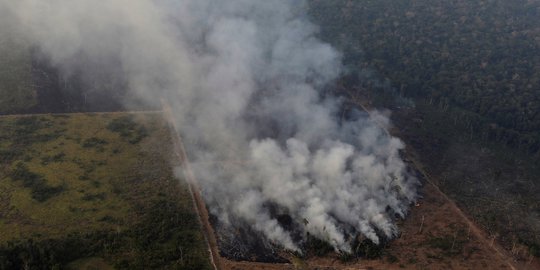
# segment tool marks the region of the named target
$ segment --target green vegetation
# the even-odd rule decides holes
[[[126,116],[112,120],[107,126],[108,130],[119,133],[123,138],[127,139],[130,143],[135,144],[139,142],[144,138],[148,136],[148,130],[143,126],[138,125],[134,120],[132,116]]]
[[[103,139],[98,138],[94,137],[90,137],[92,138],[87,139],[84,141],[82,146],[85,148],[92,148],[97,147],[95,148],[103,149],[102,146],[108,144],[106,143],[108,142]]]
[[[540,60],[540,19],[540,2],[523,0],[512,1],[496,0],[470,1],[463,0],[447,1],[338,0],[334,1],[309,0],[309,11],[312,18],[321,28],[320,37],[344,52],[344,61],[349,72],[336,85],[336,91],[345,95],[359,97],[373,106],[389,108],[395,111],[392,116],[400,137],[413,148],[433,180],[492,235],[500,235],[499,239],[508,250],[516,240],[525,243],[533,253],[540,244],[540,206],[538,202],[540,165],[540,70],[537,64]]]
[[[203,237],[186,184],[177,180],[172,174],[170,163],[171,156],[169,130],[159,114],[131,116],[112,114],[108,115],[73,115],[65,117],[0,117],[0,187],[0,269],[114,269],[211,269]],[[131,125],[125,130],[134,130],[127,135],[108,129],[109,123],[126,123],[126,118]],[[145,130],[143,137],[137,130]]]
[[[29,170],[24,163],[18,163],[15,167],[11,172],[9,176],[15,181],[22,181],[24,187],[31,189],[31,197],[39,202],[43,202],[54,196],[59,194],[64,190],[64,186],[49,186],[43,176],[37,174]]]
[[[450,108],[461,109],[468,126],[476,136],[484,136],[493,141],[515,147],[533,154],[538,154],[540,150],[540,97],[537,90],[540,86],[540,70],[536,64],[540,61],[539,21],[540,7],[539,2],[522,0],[514,1],[495,0],[485,1],[401,1],[397,2],[389,0],[375,1],[366,0],[356,1],[330,1],[311,0],[311,14],[322,26],[322,37],[345,51],[347,64],[358,69],[368,65],[392,82],[396,94],[424,101],[443,110]]]
[[[66,160],[64,160],[65,154],[63,153],[59,153],[52,156],[45,156],[41,158],[42,165],[46,165],[53,162],[62,162]]]

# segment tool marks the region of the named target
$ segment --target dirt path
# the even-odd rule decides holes
[[[174,149],[176,155],[179,159],[193,200],[198,214],[199,220],[203,227],[204,236],[207,243],[210,255],[210,259],[214,269],[219,270],[223,269],[216,238],[212,227],[209,221],[209,215],[204,201],[201,195],[200,189],[192,170],[180,135],[177,132],[176,124],[172,115],[172,112],[170,107],[166,101],[162,100],[163,113],[166,120],[171,127],[171,131],[173,139]]]
[[[481,240],[486,247],[489,246],[508,266],[510,268],[514,270],[521,269],[526,269],[526,265],[517,265],[517,262],[515,262],[510,254],[498,244],[495,240],[490,237],[481,229],[456,205],[454,201],[449,198],[446,194],[441,191],[437,185],[432,182],[431,178],[423,168],[421,163],[420,163],[414,158],[409,156],[409,158],[413,163],[417,169],[421,172],[424,177],[429,185],[433,186],[433,187],[439,195],[447,201],[453,211],[457,213],[466,223],[472,233],[480,240]]]

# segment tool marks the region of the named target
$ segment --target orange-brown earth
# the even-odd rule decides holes
[[[424,175],[425,182],[420,192],[422,197],[417,204],[412,206],[409,216],[404,220],[397,220],[401,233],[400,237],[389,243],[385,249],[381,258],[376,260],[358,259],[344,261],[336,254],[323,257],[314,257],[298,258],[290,254],[284,254],[291,262],[287,264],[277,264],[239,261],[232,261],[219,256],[214,233],[208,220],[207,212],[202,201],[195,184],[195,179],[191,179],[192,189],[207,240],[216,269],[232,270],[275,269],[334,269],[338,270],[353,269],[540,269],[539,261],[531,257],[527,260],[515,260],[520,256],[526,255],[526,251],[518,247],[510,253],[499,246],[495,238],[488,235],[474,223],[431,181],[430,176],[425,173],[421,165],[414,156],[414,151],[408,149],[408,162]],[[182,144],[181,138],[178,138],[176,148],[181,149],[182,162],[188,162]],[[165,117],[170,118],[165,105]],[[184,164],[188,169],[190,164]]]
[[[419,202],[418,206],[412,206],[410,215],[403,221],[399,222],[401,236],[390,243],[381,259],[373,260],[359,259],[343,263],[337,255],[320,258],[314,257],[302,259],[292,259],[293,264],[270,264],[243,262],[234,262],[222,258],[224,269],[234,270],[263,269],[414,269],[538,269],[536,262],[518,264],[510,257],[494,250],[498,247],[495,241],[491,246],[491,240],[465,218],[459,209],[432,184],[426,183],[422,190],[423,197]]]
[[[397,221],[402,235],[388,244],[382,257],[376,260],[357,259],[352,261],[343,262],[338,255],[324,257],[310,257],[301,259],[290,256],[291,264],[271,264],[248,262],[235,262],[222,258],[222,264],[226,270],[269,269],[435,269],[524,269],[529,270],[540,269],[540,261],[529,254],[526,247],[517,245],[510,251],[504,249],[498,244],[496,236],[490,236],[476,224],[450,199],[434,184],[433,177],[427,174],[416,157],[413,149],[407,149],[407,159],[410,165],[417,169],[424,177],[425,182],[420,192],[423,197],[412,208],[409,216],[404,220]],[[349,100],[355,105],[370,113],[369,105],[359,97],[353,97]],[[392,129],[389,133],[395,134],[400,132]]]
[[[434,185],[430,181],[426,181],[421,191],[422,196],[417,205],[412,206],[410,214],[406,219],[397,221],[401,232],[401,237],[389,243],[380,259],[375,260],[357,259],[343,262],[337,254],[324,257],[314,257],[300,258],[285,254],[290,260],[291,264],[278,264],[251,262],[239,262],[216,256],[217,252],[213,252],[214,260],[218,268],[227,270],[276,269],[434,269],[538,269],[538,262],[534,260],[518,263],[490,237],[469,220],[465,214]],[[218,250],[214,241],[209,241],[213,250]],[[207,218],[203,218],[203,223],[208,223],[204,226],[207,230],[209,225]],[[414,166],[418,165],[411,161]]]

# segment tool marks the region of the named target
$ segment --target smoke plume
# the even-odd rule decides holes
[[[397,233],[393,215],[404,216],[410,203],[415,200],[417,181],[407,173],[398,151],[404,147],[399,139],[388,136],[379,125],[389,120],[381,115],[377,124],[364,113],[357,112],[345,118],[340,117],[341,100],[324,91],[324,87],[341,74],[341,54],[316,38],[318,28],[305,16],[306,2],[299,0],[116,0],[103,1],[83,0],[0,0],[0,22],[4,30],[17,35],[36,48],[67,77],[78,71],[89,82],[100,80],[127,86],[130,95],[151,104],[156,104],[161,96],[169,101],[204,197],[212,213],[225,225],[233,228],[240,223],[247,224],[271,242],[299,252],[301,239],[296,239],[275,217],[275,211],[286,214],[302,226],[296,229],[329,242],[339,251],[350,252],[350,239],[359,233],[377,243],[380,236],[394,237]]]

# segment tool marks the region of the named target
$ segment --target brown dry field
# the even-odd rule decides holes
[[[219,256],[217,244],[213,230],[208,220],[208,215],[197,187],[193,185],[197,180],[191,179],[192,190],[199,215],[203,224],[207,242],[216,269],[231,270],[251,270],[304,269],[308,270],[383,269],[513,269],[524,269],[529,270],[540,269],[540,262],[535,258],[528,256],[524,247],[517,247],[511,252],[505,250],[497,243],[497,239],[488,235],[481,229],[444,194],[433,182],[430,176],[425,173],[422,164],[418,162],[413,149],[407,149],[407,160],[409,164],[423,174],[425,182],[420,191],[422,197],[417,204],[412,206],[409,216],[404,220],[397,221],[401,233],[400,237],[389,243],[380,259],[373,260],[357,259],[345,262],[341,260],[337,254],[324,257],[316,257],[298,258],[288,254],[283,255],[293,263],[285,264],[279,264],[232,261]],[[185,167],[189,168],[189,163],[180,136],[174,134],[177,154]],[[172,124],[169,107],[164,103],[165,116]],[[362,105],[363,110],[369,111]]]
[[[512,255],[499,246],[495,240],[480,229],[450,200],[428,179],[421,190],[422,197],[417,205],[412,207],[409,216],[404,220],[398,222],[401,233],[400,237],[389,244],[382,258],[375,260],[358,259],[348,262],[342,262],[337,255],[320,258],[314,257],[300,259],[288,256],[292,264],[273,264],[249,262],[236,262],[221,258],[221,264],[224,270],[241,270],[314,269],[327,270],[334,269],[338,270],[353,269],[484,269],[525,269],[529,270],[540,269],[540,264],[537,259],[523,258],[525,252],[517,246]],[[415,162],[415,166],[422,172],[421,165]]]

